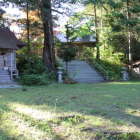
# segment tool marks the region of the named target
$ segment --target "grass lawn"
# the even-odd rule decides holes
[[[29,87],[16,88],[0,89],[0,140],[95,140],[129,140],[140,140],[140,82],[111,82],[113,83],[89,84],[76,84],[72,85],[62,84],[52,84],[47,86]]]

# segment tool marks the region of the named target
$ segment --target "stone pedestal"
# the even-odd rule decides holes
[[[126,68],[124,67],[123,66],[122,70],[121,74],[122,72],[122,77],[123,81],[128,81],[128,73],[126,72]]]
[[[62,72],[63,74],[62,69],[64,68],[61,67],[56,68],[58,69],[58,83],[63,83],[62,76]]]

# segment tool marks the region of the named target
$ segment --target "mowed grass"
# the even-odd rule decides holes
[[[29,87],[16,88],[0,89],[0,140],[95,140],[104,140],[119,139],[121,140],[126,139],[126,140],[134,138],[136,140],[140,140],[140,82],[111,82],[113,83],[89,84],[76,84],[72,85],[62,84],[52,84],[47,86]],[[111,133],[104,134],[103,132],[124,132],[124,134],[114,135],[116,136],[111,137]],[[130,132],[136,136],[131,137],[129,133]],[[92,131],[87,128],[92,128]]]

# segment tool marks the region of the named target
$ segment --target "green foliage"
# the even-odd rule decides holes
[[[7,24],[9,22],[8,19],[9,18],[6,18],[2,15],[6,13],[3,9],[0,8],[0,28],[9,28]]]
[[[139,5],[134,5],[133,7],[129,9],[129,12],[135,13],[139,13],[140,12],[140,8]]]
[[[62,61],[69,62],[75,59],[77,51],[78,51],[78,46],[77,48],[74,44],[70,42],[71,43],[66,43],[64,47],[64,45],[60,46],[60,48],[58,56],[62,59],[64,60]]]
[[[94,26],[95,20],[99,21],[98,22],[98,26],[99,25],[97,30],[99,37],[99,43],[101,43],[104,48],[105,53],[107,52],[109,47],[113,48],[112,54],[116,57],[117,56],[113,54],[118,54],[122,53],[124,57],[123,58],[127,63],[128,61],[128,54],[131,52],[134,57],[134,61],[139,59],[138,55],[139,51],[139,41],[138,39],[140,34],[139,29],[139,25],[140,21],[138,17],[139,17],[140,10],[139,5],[140,5],[140,1],[136,0],[136,1],[129,0],[131,1],[112,1],[114,0],[104,1],[91,0],[87,1],[84,1],[85,7],[82,11],[79,12],[74,14],[70,19],[70,23],[77,29],[75,33],[75,35],[80,36],[84,36],[88,34],[95,34],[95,30]],[[130,43],[132,49],[130,51],[128,47],[129,45],[129,41],[128,32],[132,33],[131,34],[131,41],[132,39],[131,45]],[[94,5],[96,5],[96,13],[98,18],[97,19],[95,19],[94,12]]]
[[[55,64],[56,62],[56,67],[60,67],[58,66],[62,67],[62,64],[59,59],[61,59],[56,57],[55,62],[56,60]]]
[[[3,9],[0,8],[0,19],[1,19],[3,14],[6,13]]]
[[[57,80],[57,73],[56,73],[53,71],[49,73],[48,72],[46,76],[48,76],[46,77],[52,80]]]
[[[116,134],[112,135],[111,133],[104,134],[100,132],[97,132],[97,136],[96,137],[97,139],[106,140],[139,140],[140,138],[140,133],[136,132],[131,133],[127,132],[129,133]]]
[[[113,80],[118,81],[122,79],[121,68],[124,67],[124,64],[120,62],[116,63],[116,61],[111,61],[103,60],[99,60],[98,62],[102,67],[108,71],[108,73],[110,80],[111,80],[115,81]]]
[[[39,76],[34,74],[30,74],[32,75],[24,75],[21,79],[20,83],[24,84],[22,85],[33,86],[44,85],[48,85],[49,83],[48,79],[47,79],[46,75],[43,75],[43,74]]]
[[[89,49],[91,48],[85,47],[84,46],[84,51],[82,52],[80,57],[81,59],[85,59],[87,56],[87,55],[91,57],[95,56],[94,55],[93,53],[95,53],[91,50]]]
[[[100,51],[101,55],[101,59],[104,60],[108,61],[108,62],[120,64],[121,62],[120,61],[123,57],[123,53],[115,51],[114,50],[116,49],[110,46],[109,46],[107,47],[106,47],[105,51],[103,47]]]
[[[21,56],[20,59],[18,59],[18,65],[19,73],[21,78],[16,80],[18,81],[18,82],[24,85],[32,86],[39,85],[48,85],[48,84],[56,81],[57,79],[57,74],[54,72],[53,71],[49,73],[46,73],[46,67],[45,67],[43,62],[41,58],[37,57],[33,57],[29,59],[31,60],[25,59],[27,58],[22,57],[22,55],[18,55]]]
[[[18,60],[17,67],[19,71],[19,72],[23,74],[23,73],[26,74],[41,74],[46,71],[46,68],[44,64],[42,59],[38,57],[33,57],[28,60],[28,59],[23,56],[25,55],[18,55]]]
[[[64,45],[60,46],[59,54],[58,55],[62,60],[66,62],[66,77],[68,74],[67,62],[69,62],[75,59],[77,51],[78,51],[78,47],[77,47],[71,42],[67,42],[65,45],[64,47]]]
[[[132,132],[134,133],[124,133],[117,135],[119,136],[114,136],[114,138],[116,138],[120,140],[139,140],[140,138],[140,133],[136,132]]]
[[[122,79],[121,70],[121,68],[125,65],[121,60],[123,57],[123,53],[118,53],[113,52],[114,50],[110,45],[110,47],[106,47],[105,51],[103,47],[100,49],[101,59],[99,60],[95,59],[93,54],[94,54],[95,49],[94,51],[89,49],[90,48],[85,48],[84,51],[81,56],[83,56],[80,58],[85,59],[87,59],[90,64],[94,67],[95,67],[95,69],[101,73],[104,78],[106,78],[107,75],[106,74],[103,70],[102,72],[101,69],[99,65],[97,64],[100,64],[107,72],[108,70],[108,73],[110,80],[117,80],[117,81]],[[94,63],[94,61],[96,62],[98,63]]]
[[[109,46],[110,47],[106,47],[106,50],[102,49],[101,50],[101,60],[98,61],[98,62],[104,69],[108,71],[108,73],[110,80],[117,80],[117,81],[121,79],[122,79],[121,70],[122,66],[123,68],[125,64],[121,61],[123,57],[123,53],[119,52],[115,51],[117,52],[114,52],[115,49],[113,47]]]

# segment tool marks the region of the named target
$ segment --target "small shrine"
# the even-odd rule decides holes
[[[9,30],[10,29],[0,28],[0,77],[2,77],[2,76],[5,71],[8,71],[9,77],[10,75],[10,80],[13,81],[13,77],[14,75],[18,77],[18,71],[16,65],[16,51],[21,48],[27,45],[25,44],[27,43],[21,42],[23,41],[18,40],[14,33]],[[0,83],[2,80],[3,79],[0,79]]]

